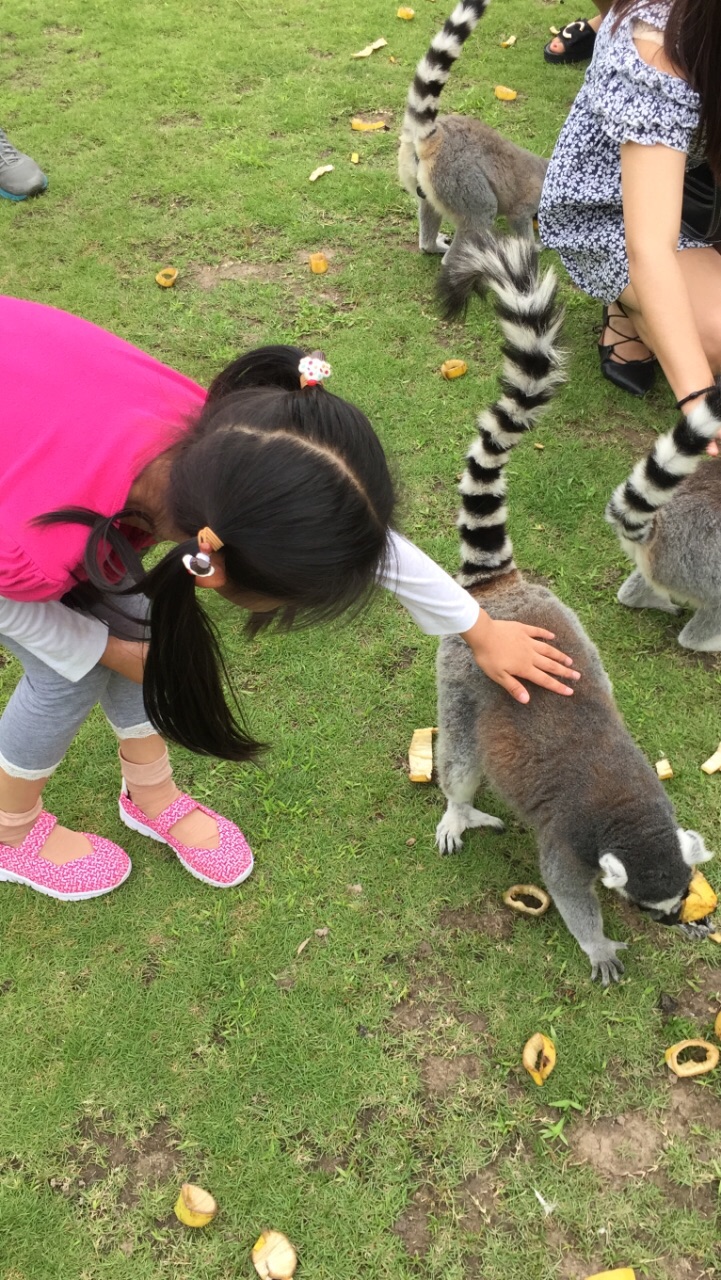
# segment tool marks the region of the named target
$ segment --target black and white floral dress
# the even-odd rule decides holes
[[[693,164],[703,159],[695,144],[699,123],[699,96],[684,80],[661,71],[642,60],[634,44],[634,27],[639,21],[663,32],[668,14],[668,3],[641,3],[613,30],[613,13],[601,24],[588,72],[556,144],[545,179],[539,210],[539,228],[543,245],[557,250],[572,280],[587,293],[608,303],[617,299],[630,281],[622,212],[620,147],[622,143],[659,144],[688,154]],[[679,248],[698,247],[704,243],[680,233]]]

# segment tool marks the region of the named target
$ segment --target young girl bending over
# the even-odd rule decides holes
[[[536,628],[489,620],[473,599],[417,548],[392,531],[394,493],[382,447],[364,414],[323,387],[328,365],[291,347],[266,347],[236,360],[205,390],[135,348],[83,320],[38,304],[0,298],[0,363],[3,369],[3,482],[0,492],[0,641],[25,668],[0,720],[0,879],[24,883],[56,898],[82,899],[108,892],[128,877],[131,863],[123,850],[103,837],[69,831],[42,809],[43,789],[90,710],[99,701],[120,742],[120,818],[130,828],[170,845],[189,872],[212,886],[237,886],[252,870],[252,854],[238,827],[179,791],[173,781],[164,737],[197,752],[239,762],[252,759],[260,749],[223,697],[223,666],[214,627],[199,603],[199,588],[214,589],[249,613],[251,631],[276,618],[284,625],[325,621],[361,606],[376,582],[392,589],[427,633],[462,633],[483,669],[522,702],[529,699],[517,676],[561,693],[572,691],[553,677],[573,675],[570,659],[545,643],[554,636]],[[161,541],[176,544],[146,573],[138,552]]]

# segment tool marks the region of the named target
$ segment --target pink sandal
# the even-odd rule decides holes
[[[184,792],[152,821],[131,801],[124,783],[118,803],[121,820],[131,829],[172,847],[181,863],[194,877],[214,887],[233,887],[243,882],[253,870],[253,856],[243,834],[237,826],[210,809],[195,801]],[[219,844],[215,849],[198,848],[185,845],[170,834],[172,826],[197,808],[215,820],[218,826]]]
[[[0,880],[24,884],[46,895],[59,900],[75,901],[93,898],[108,893],[123,883],[130,873],[132,864],[124,850],[109,840],[89,833],[82,833],[92,846],[92,853],[59,865],[39,855],[41,850],[57,823],[56,816],[42,810],[31,830],[18,847],[0,844]]]

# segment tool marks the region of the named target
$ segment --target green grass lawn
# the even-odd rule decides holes
[[[240,890],[220,894],[191,879],[167,851],[127,832],[117,819],[115,740],[100,716],[90,718],[47,795],[64,822],[123,841],[135,862],[129,883],[105,900],[65,906],[18,887],[0,886],[0,1275],[5,1280],[227,1280],[254,1275],[248,1252],[263,1226],[287,1232],[310,1279],[576,1280],[618,1264],[656,1280],[699,1280],[718,1275],[719,1075],[673,1085],[662,1060],[668,1043],[710,1032],[721,993],[721,947],[687,942],[604,896],[610,934],[629,941],[625,981],[607,992],[589,983],[589,966],[553,910],[537,923],[512,919],[499,902],[507,885],[538,878],[533,838],[511,820],[506,835],[470,833],[461,856],[440,860],[432,836],[443,806],[438,790],[409,785],[403,762],[413,728],[434,723],[434,646],[389,597],[353,625],[245,643],[240,616],[218,615],[252,727],[273,743],[260,769],[244,771],[175,752],[180,782],[243,826],[257,854],[257,872]],[[494,394],[499,341],[489,306],[476,303],[465,326],[440,323],[433,297],[438,263],[416,253],[415,209],[395,178],[396,139],[413,65],[446,15],[440,0],[417,0],[414,22],[396,20],[396,3],[252,6],[249,0],[5,0],[0,17],[0,126],[49,173],[48,193],[21,206],[0,201],[0,289],[82,313],[205,383],[237,350],[275,340],[323,347],[334,367],[333,388],[369,412],[401,484],[403,529],[452,571],[457,563],[454,481],[478,411]],[[672,417],[670,392],[661,387],[642,404],[601,381],[593,342],[600,308],[564,283],[569,381],[537,434],[545,449],[521,448],[510,467],[511,528],[520,565],[544,577],[579,614],[602,653],[632,733],[651,760],[670,756],[679,821],[718,842],[721,783],[698,770],[719,742],[719,664],[678,649],[676,619],[621,610],[614,598],[627,566],[601,514],[609,493]],[[575,12],[540,0],[497,0],[469,44],[445,94],[445,106],[477,113],[523,144],[548,155],[584,71],[544,65],[541,45]],[[213,1226],[193,1235],[171,1215],[178,1184],[188,1178],[211,1189],[222,1208]],[[519,1067],[522,1043],[539,1028],[555,1038],[559,1065],[542,1092]],[[351,115],[387,112],[389,132],[352,134]],[[449,355],[468,360],[468,377],[445,384],[437,369]],[[306,255],[322,249],[331,260],[327,276],[310,275]],[[175,289],[159,290],[153,276],[167,263],[180,271]],[[389,47],[361,62],[349,55],[383,34]],[[14,659],[0,673],[4,697],[19,677]],[[496,82],[520,91],[511,105],[494,100]],[[336,169],[311,186],[307,175],[326,162]]]

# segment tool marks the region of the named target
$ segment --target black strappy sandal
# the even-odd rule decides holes
[[[544,47],[544,57],[547,62],[565,64],[575,63],[592,58],[596,37],[596,32],[585,19],[578,19],[566,25],[557,37],[553,37],[563,44],[563,50],[560,54],[550,49],[550,42]]]
[[[608,306],[603,306],[601,338],[607,328],[619,335],[618,342],[606,345],[599,341],[598,346],[602,375],[622,389],[641,398],[645,396],[652,387],[654,382],[657,362],[655,357],[651,355],[641,360],[629,360],[618,354],[617,348],[625,343],[639,341],[638,337],[629,337],[614,328],[612,321],[616,316],[609,317]],[[616,303],[624,317],[628,316],[620,303]]]

